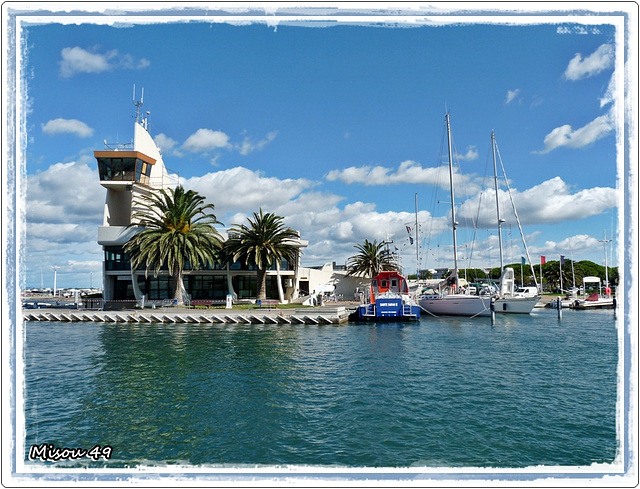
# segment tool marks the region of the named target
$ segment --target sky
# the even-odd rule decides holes
[[[166,167],[178,174],[183,185],[204,195],[225,227],[241,222],[260,209],[278,214],[307,241],[301,265],[344,264],[363,240],[391,241],[406,274],[421,268],[452,267],[451,212],[445,114],[450,114],[453,149],[453,170],[460,267],[499,267],[491,133],[496,135],[505,262],[518,264],[525,253],[512,206],[513,200],[533,264],[565,257],[604,264],[606,235],[608,265],[618,266],[621,205],[625,202],[622,168],[624,69],[625,40],[619,16],[586,17],[567,12],[542,18],[505,15],[456,17],[424,7],[417,15],[391,16],[373,8],[347,19],[348,10],[332,10],[339,15],[318,18],[318,8],[294,18],[276,10],[223,18],[220,11],[179,9],[131,15],[124,11],[66,13],[56,16],[33,11],[22,20],[17,58],[20,73],[20,198],[21,208],[20,287],[52,287],[57,266],[57,288],[100,286],[103,255],[96,233],[102,222],[106,190],[100,186],[93,151],[104,149],[104,142],[131,142],[137,100],[144,88],[143,110],[149,111],[149,131],[161,149]]]

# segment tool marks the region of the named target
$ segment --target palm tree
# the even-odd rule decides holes
[[[299,251],[299,247],[295,244],[299,238],[298,232],[290,228],[285,227],[283,223],[284,218],[271,213],[264,214],[262,208],[258,213],[253,212],[253,219],[247,218],[249,225],[244,224],[233,226],[229,231],[229,238],[225,244],[225,251],[229,260],[236,261],[243,259],[246,265],[253,264],[257,267],[258,290],[257,299],[262,300],[266,299],[266,273],[275,263],[277,267],[284,258],[291,263],[296,263]]]
[[[378,243],[375,239],[372,243],[365,239],[364,244],[353,246],[360,252],[348,259],[347,272],[347,276],[363,276],[371,278],[375,277],[380,271],[393,270],[396,268],[395,261],[383,242]]]
[[[205,198],[193,190],[185,191],[181,185],[174,189],[162,190],[158,193],[144,196],[133,215],[135,222],[130,227],[143,227],[142,231],[133,236],[124,246],[130,257],[132,272],[144,265],[146,277],[151,268],[156,278],[161,268],[167,266],[171,279],[171,292],[174,300],[182,304],[183,274],[186,262],[193,270],[202,266],[210,266],[219,260],[219,253],[222,246],[220,235],[213,225],[221,224],[213,213],[207,212],[214,209],[214,204],[203,204]]]

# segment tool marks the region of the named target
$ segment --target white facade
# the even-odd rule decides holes
[[[167,273],[152,278],[146,277],[144,269],[132,272],[122,246],[141,229],[129,226],[135,223],[136,209],[143,197],[162,190],[176,187],[179,183],[178,176],[167,171],[159,149],[148,132],[146,119],[135,122],[133,144],[105,144],[105,150],[93,152],[98,164],[101,185],[106,189],[103,223],[98,230],[98,243],[103,247],[105,254],[103,265],[103,298],[107,300],[140,301],[143,295],[152,300],[169,298],[166,294]],[[185,270],[184,275],[189,289],[187,293],[195,299],[218,300],[230,293],[236,298],[250,298],[256,279],[256,268],[237,263],[230,267],[220,267],[208,270]],[[273,295],[277,295],[279,300],[285,302],[298,298],[300,292],[299,263],[291,263],[286,270],[277,268],[266,273]],[[307,241],[298,239],[294,244],[300,248],[307,247]]]

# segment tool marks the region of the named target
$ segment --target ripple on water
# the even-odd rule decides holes
[[[432,319],[413,324],[327,326],[169,325],[27,323],[25,341],[25,415],[27,444],[53,442],[65,446],[113,445],[115,465],[157,462],[224,465],[265,464],[302,464],[337,466],[447,466],[522,467],[541,464],[583,465],[614,460],[617,444],[615,431],[617,338],[611,315],[566,312],[561,323],[547,311],[500,322]]]

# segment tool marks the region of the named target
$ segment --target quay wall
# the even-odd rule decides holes
[[[349,315],[354,311],[344,306],[324,306],[311,308],[295,309],[255,309],[243,310],[225,309],[209,310],[174,308],[160,308],[149,310],[131,310],[109,311],[58,308],[30,309],[22,309],[22,316],[25,321],[99,322],[128,323],[179,323],[230,324],[342,324],[348,322]]]

